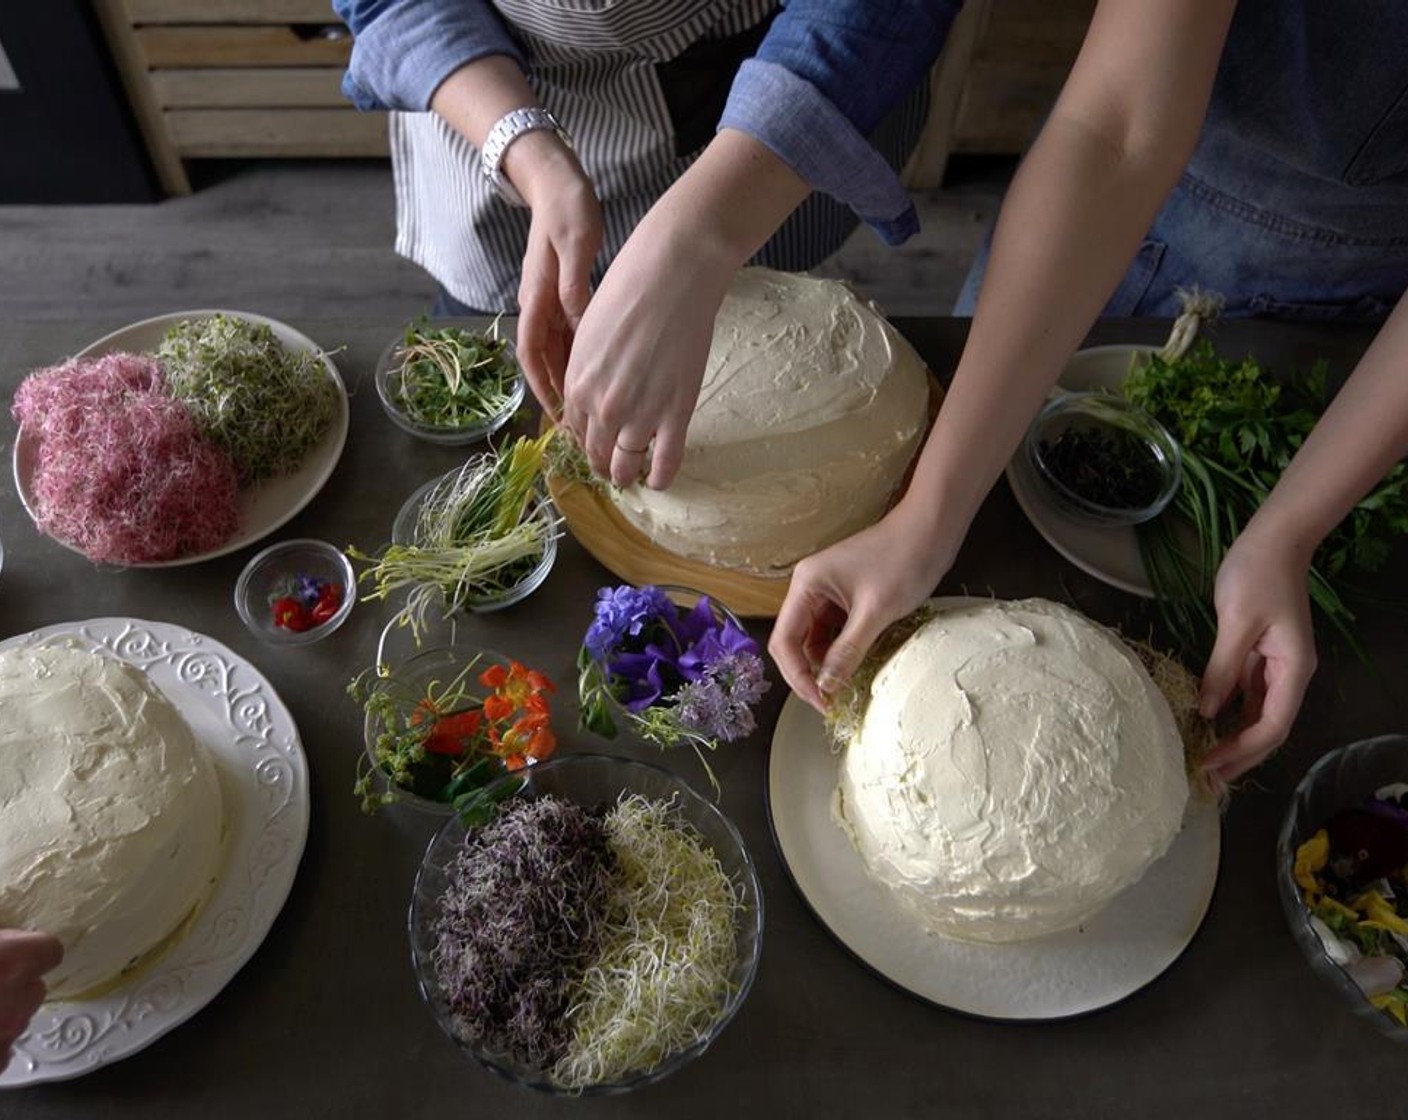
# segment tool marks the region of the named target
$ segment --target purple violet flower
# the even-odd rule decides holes
[[[648,586],[637,589],[626,585],[613,588],[602,588],[598,592],[594,619],[585,637],[584,644],[590,655],[600,661],[606,661],[630,637],[639,637],[650,623],[659,619],[670,620],[677,612],[675,606],[659,587]]]

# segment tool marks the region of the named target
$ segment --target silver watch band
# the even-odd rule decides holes
[[[552,130],[571,149],[573,145],[571,138],[554,116],[546,110],[538,107],[526,107],[512,110],[502,116],[492,127],[481,148],[480,153],[484,173],[503,199],[511,205],[522,207],[527,205],[520,193],[502,173],[501,165],[504,154],[511,143],[525,133],[537,130]]]

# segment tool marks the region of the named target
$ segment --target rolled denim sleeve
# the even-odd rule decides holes
[[[919,229],[914,207],[897,174],[871,145],[866,137],[924,76],[938,57],[962,0],[898,0],[861,2],[829,0],[790,0],[774,21],[755,56],[741,66],[719,125],[747,133],[772,150],[813,187],[847,204],[889,244],[901,243]]]
[[[360,109],[427,110],[434,91],[456,69],[483,56],[506,54],[525,67],[523,55],[490,5],[482,0],[333,0],[333,8],[354,34],[350,63],[342,81],[342,93]]]

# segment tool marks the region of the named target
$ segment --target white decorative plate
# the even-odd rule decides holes
[[[319,492],[337,465],[348,434],[350,413],[345,385],[333,361],[308,337],[276,320],[252,313],[206,309],[173,313],[130,324],[90,344],[73,357],[93,357],[119,351],[152,352],[160,345],[168,329],[183,320],[207,318],[221,314],[268,326],[279,340],[292,350],[319,353],[328,376],[337,389],[336,407],[330,429],[305,458],[298,471],[275,477],[239,492],[240,522],[235,534],[216,549],[171,560],[120,566],[157,568],[192,564],[240,550],[273,532],[301,511]],[[37,523],[35,498],[30,486],[37,448],[35,441],[22,426],[13,449],[13,469],[17,492],[29,516]],[[62,546],[78,551],[65,542],[52,537]]]
[[[1050,501],[1041,489],[1025,454],[1019,451],[1006,467],[1006,477],[1019,506],[1043,538],[1061,555],[1087,573],[1115,587],[1140,596],[1154,596],[1141,559],[1135,530],[1132,526],[1096,527],[1071,518]],[[1076,352],[1057,382],[1065,390],[1116,389],[1121,385],[1136,354],[1157,352],[1157,346],[1102,346]]]
[[[942,1007],[977,1016],[1003,1020],[1051,1020],[1077,1016],[1109,1005],[1143,988],[1173,964],[1198,930],[1212,898],[1220,856],[1220,821],[1214,806],[1193,807],[1169,852],[1138,881],[1082,927],[1032,941],[998,945],[965,942],[929,935],[866,871],[850,840],[830,815],[840,756],[833,750],[820,716],[794,695],[788,697],[773,736],[769,764],[769,814],[777,846],[794,884],[820,922],[867,967],[902,989]]]
[[[175,705],[215,758],[225,799],[227,836],[224,867],[215,889],[186,935],[149,967],[106,996],[86,1001],[45,1003],[17,1043],[9,1066],[0,1076],[0,1088],[75,1077],[142,1049],[207,1004],[255,952],[286,900],[303,851],[309,820],[308,768],[294,721],[271,685],[253,666],[216,641],[172,624],[109,617],[50,626],[0,642],[0,649],[58,635],[71,635],[140,668]]]

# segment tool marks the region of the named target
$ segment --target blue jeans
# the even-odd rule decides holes
[[[1195,286],[1223,296],[1225,318],[1263,317],[1317,321],[1381,322],[1408,288],[1408,236],[1356,237],[1301,223],[1227,194],[1186,173],[1170,196],[1101,315],[1111,317],[1138,316],[1173,318],[1180,313],[1178,290]],[[965,281],[953,313],[971,317],[987,263],[991,230]]]

